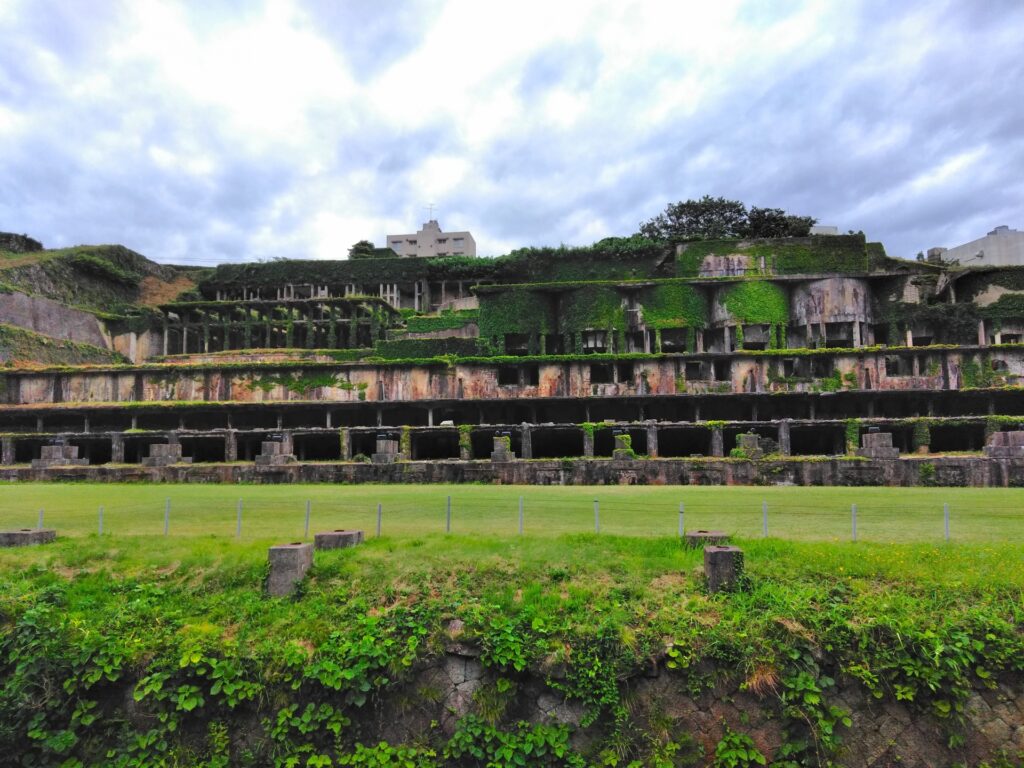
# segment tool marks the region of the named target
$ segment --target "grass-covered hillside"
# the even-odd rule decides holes
[[[194,277],[198,271],[158,264],[120,245],[80,246],[22,254],[0,251],[0,291],[15,290],[52,299],[68,305],[99,312],[118,314],[137,306],[151,306],[172,300],[195,286]]]
[[[351,550],[317,552],[314,567],[293,598],[267,598],[263,592],[268,545],[302,538],[302,515],[279,499],[278,516],[291,518],[291,537],[257,535],[248,527],[237,541],[226,525],[204,536],[194,515],[183,530],[183,499],[173,494],[172,534],[161,536],[162,508],[154,504],[152,535],[77,534],[42,547],[0,551],[0,752],[11,765],[578,766],[1019,765],[1024,685],[1024,571],[1020,544],[882,544],[740,539],[747,561],[743,590],[709,596],[702,581],[700,552],[684,549],[672,534],[648,537],[558,533],[391,533]],[[337,526],[315,501],[313,530]],[[19,505],[27,517],[38,498],[23,497]],[[342,501],[350,488],[332,491]]]
[[[126,361],[120,354],[87,344],[58,339],[6,324],[0,323],[0,366],[8,366],[22,368],[35,366],[97,364],[121,363]]]

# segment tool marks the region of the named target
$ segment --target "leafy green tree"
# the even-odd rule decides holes
[[[706,195],[698,200],[688,200],[669,204],[664,212],[640,225],[639,234],[650,239],[661,240],[679,240],[714,239],[736,237],[789,237],[806,236],[817,220],[811,217],[790,215],[781,209],[752,207],[748,210],[745,204],[739,201]]]
[[[651,239],[667,240],[672,239],[712,239],[742,236],[745,231],[747,216],[746,206],[740,201],[728,200],[721,197],[716,198],[706,195],[699,200],[689,200],[669,204],[663,213],[640,225],[640,234]]]
[[[376,249],[373,243],[367,240],[360,240],[349,248],[348,255],[349,260],[374,258],[376,254]]]

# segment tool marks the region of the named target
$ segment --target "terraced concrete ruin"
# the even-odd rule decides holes
[[[1024,404],[1019,383],[1024,373],[1024,267],[973,268],[888,258],[880,244],[851,235],[747,241],[703,241],[673,245],[636,238],[606,240],[585,249],[524,249],[502,257],[383,258],[232,264],[201,272],[157,265],[121,247],[100,247],[6,254],[0,261],[0,402],[1,478],[208,481],[462,481],[560,483],[1018,484],[1024,476]]]

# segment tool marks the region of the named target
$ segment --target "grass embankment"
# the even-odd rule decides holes
[[[592,487],[457,485],[230,485],[52,484],[0,484],[0,529],[36,525],[38,509],[45,509],[45,523],[67,536],[87,535],[98,530],[98,507],[103,505],[105,530],[118,535],[162,534],[165,499],[171,499],[171,534],[235,536],[237,501],[243,499],[243,539],[270,538],[291,539],[303,533],[306,501],[312,501],[312,530],[346,527],[375,531],[377,503],[383,506],[383,531],[390,536],[415,536],[444,531],[447,496],[452,496],[452,532],[473,535],[510,535],[518,531],[518,499],[524,499],[524,532],[529,538],[593,532],[595,499],[599,500],[600,528],[603,533],[644,537],[673,535],[678,529],[678,507],[685,503],[685,529],[710,528],[745,537],[762,536],[762,502],[768,502],[769,535],[787,540],[846,541],[852,537],[852,504],[857,504],[857,530],[859,541],[936,543],[944,541],[944,504],[950,504],[950,535],[954,542],[1024,543],[1024,489],[927,488],[707,487],[683,486],[633,487],[605,486]]]
[[[377,538],[354,550],[321,552],[297,599],[268,599],[262,593],[269,539],[239,542],[211,536],[82,536],[43,547],[0,553],[2,623],[0,632],[0,751],[26,765],[559,765],[708,765],[680,719],[634,699],[629,681],[665,655],[679,690],[695,694],[728,680],[749,686],[777,711],[784,734],[776,765],[814,765],[840,750],[846,713],[834,705],[834,677],[851,677],[882,699],[900,699],[944,722],[954,745],[960,737],[962,709],[970,688],[1024,667],[1021,548],[1015,545],[894,545],[744,541],[748,581],[745,592],[708,596],[701,583],[701,553],[683,549],[675,539],[577,535],[506,537],[438,534]],[[417,667],[443,649],[446,622],[454,617],[466,622],[461,641],[478,643],[491,680],[474,694],[472,712],[450,737],[429,726],[403,744],[378,744],[381,725],[434,702],[430,688],[401,688]],[[519,725],[520,696],[537,681],[582,704],[596,740],[574,751],[565,727]],[[726,756],[752,747],[738,722],[717,746]],[[714,765],[752,765],[720,758]]]

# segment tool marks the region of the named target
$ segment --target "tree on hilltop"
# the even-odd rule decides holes
[[[348,257],[350,260],[361,259],[374,258],[376,253],[376,249],[373,243],[367,240],[360,240],[349,248]]]
[[[688,200],[669,204],[664,212],[641,224],[639,234],[650,239],[663,240],[683,240],[749,237],[773,237],[806,236],[817,220],[811,217],[789,215],[781,209],[751,207],[748,213],[746,205],[740,201],[706,195],[699,200]]]

